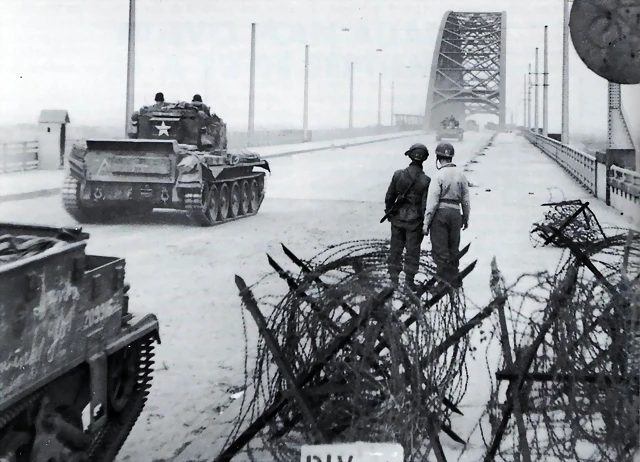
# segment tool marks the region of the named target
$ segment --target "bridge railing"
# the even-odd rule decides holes
[[[525,135],[530,142],[541,149],[542,151],[554,160],[579,183],[592,194],[597,195],[597,187],[598,183],[597,178],[597,162],[596,157],[565,145],[553,139],[536,134],[530,131],[524,131]]]
[[[22,142],[12,142],[0,144],[0,173],[6,173],[20,171],[30,170],[38,168],[38,149],[39,145],[38,141],[24,141]]]
[[[527,139],[555,161],[589,192],[624,214],[632,217],[640,225],[640,173],[616,166],[608,166],[602,163],[594,156],[565,145],[560,142],[525,129],[523,133]]]

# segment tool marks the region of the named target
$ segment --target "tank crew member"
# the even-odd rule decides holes
[[[457,287],[456,281],[459,269],[459,263],[457,256],[459,249],[461,229],[467,229],[469,221],[470,209],[470,202],[468,182],[462,170],[453,163],[454,147],[449,143],[440,143],[436,149],[436,165],[438,169],[438,173],[435,177],[429,192],[426,210],[424,231],[425,235],[431,235],[432,250],[434,261],[437,267],[437,275],[441,280]]]
[[[431,179],[423,172],[423,163],[429,156],[428,149],[422,144],[414,144],[405,153],[412,161],[407,168],[395,171],[385,197],[385,212],[392,212],[390,217],[391,227],[390,252],[388,259],[389,274],[393,284],[397,285],[402,266],[401,262],[403,250],[407,249],[404,264],[406,287],[410,290],[415,290],[414,278],[419,268],[420,248],[423,238],[422,230],[428,190]]]
[[[155,96],[155,104],[152,106],[155,108],[162,108],[164,104],[164,96],[162,92],[158,92]]]
[[[192,99],[192,100],[191,104],[195,106],[200,110],[204,112],[207,116],[207,117],[211,117],[211,115],[209,107],[203,103],[201,95],[197,94],[195,94]]]

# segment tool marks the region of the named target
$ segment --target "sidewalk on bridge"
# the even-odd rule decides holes
[[[473,276],[469,278],[470,287],[465,286],[465,290],[482,296],[476,302],[482,303],[490,301],[490,293],[488,284],[491,258],[495,255],[501,271],[510,278],[523,273],[554,269],[560,257],[560,250],[554,247],[534,248],[530,240],[530,231],[533,224],[543,219],[548,207],[542,207],[544,203],[578,199],[587,202],[606,232],[620,233],[619,228],[636,229],[630,217],[622,216],[618,210],[608,206],[585,190],[555,162],[523,137],[513,133],[503,133],[497,135],[490,147],[469,160],[465,167],[467,179],[470,183],[471,209],[469,229],[463,232],[462,242],[479,242],[472,245],[476,258],[480,257]],[[478,255],[479,246],[488,250]]]
[[[28,199],[58,194],[63,184],[65,174],[63,170],[46,171],[40,170],[29,170],[22,172],[16,172],[0,174],[0,202]],[[265,158],[279,157],[361,145],[398,138],[418,135],[425,133],[421,131],[411,131],[390,134],[378,135],[303,143],[273,146],[254,147],[246,148],[247,151],[254,152]],[[231,148],[230,152],[238,151]]]

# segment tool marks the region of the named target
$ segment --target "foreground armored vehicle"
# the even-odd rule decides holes
[[[253,171],[257,167],[269,171],[269,164],[255,153],[227,153],[226,126],[216,115],[210,116],[195,105],[187,103],[165,103],[157,106],[144,107],[132,117],[136,129],[127,140],[87,140],[86,147],[74,146],[69,157],[69,170],[63,190],[63,204],[68,213],[81,223],[107,220],[120,215],[147,213],[156,208],[185,210],[196,224],[208,226],[257,214],[264,197],[264,171]]]
[[[143,409],[151,385],[154,343],[159,340],[159,325],[156,316],[129,312],[124,259],[113,257],[87,255],[85,251],[88,235],[79,229],[62,229],[0,223],[0,460],[15,462],[109,462],[114,460]]]
[[[439,141],[443,139],[456,139],[461,142],[464,138],[464,129],[460,127],[458,122],[453,118],[449,118],[442,121],[441,125],[436,134],[436,140]]]

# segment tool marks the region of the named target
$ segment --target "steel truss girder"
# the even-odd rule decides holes
[[[504,126],[506,117],[506,12],[494,12],[474,13],[448,11],[444,15],[440,26],[432,63],[424,120],[426,129],[435,128],[443,118],[453,114],[460,122],[464,122],[467,116],[480,113],[498,115],[500,128]]]

